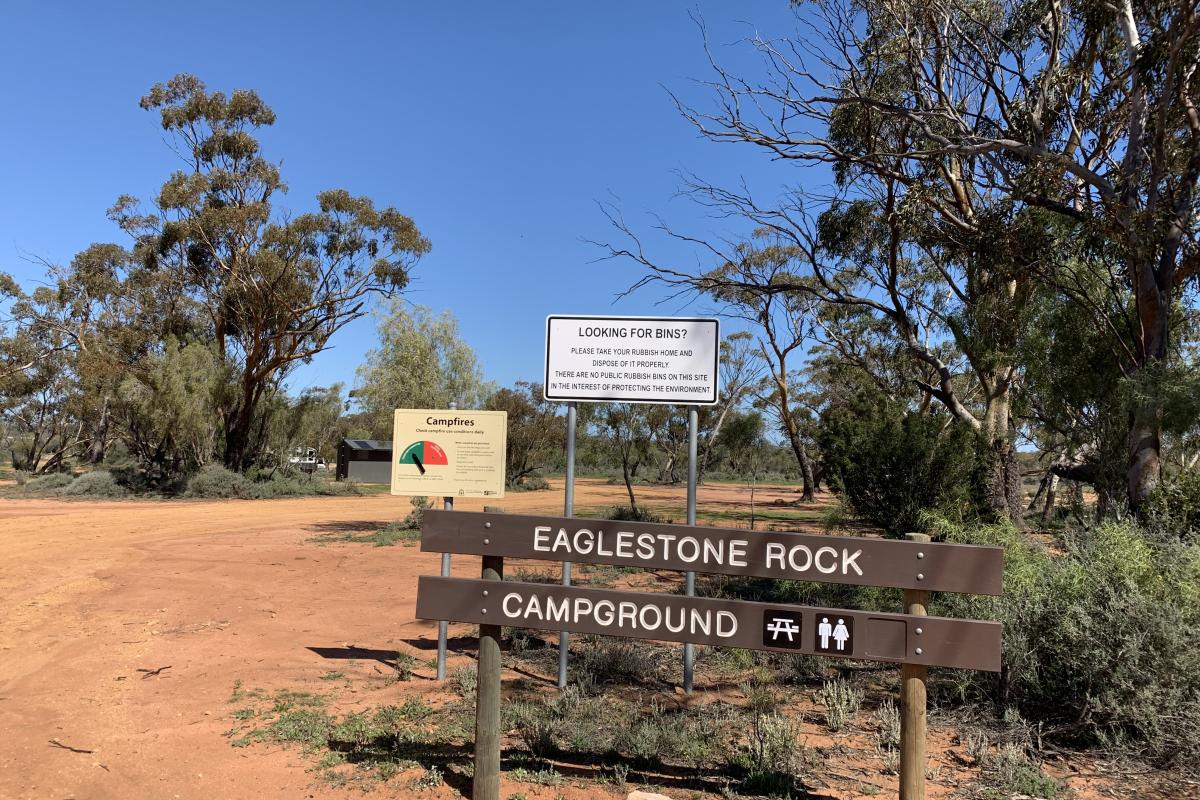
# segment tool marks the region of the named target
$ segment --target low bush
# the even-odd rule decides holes
[[[423,522],[424,512],[432,508],[432,504],[428,497],[422,496],[415,496],[410,499],[410,504],[412,509],[402,522],[401,527],[408,530],[419,530],[422,526]]]
[[[254,499],[271,499],[292,497],[357,495],[361,493],[357,483],[353,482],[333,482],[318,478],[295,478],[277,477],[269,480],[251,483],[248,496]]]
[[[27,493],[38,494],[47,494],[56,493],[73,483],[74,478],[70,473],[58,472],[32,478],[25,482],[24,489]]]
[[[231,471],[220,465],[210,464],[201,468],[188,482],[184,495],[189,498],[204,499],[219,499],[246,498],[251,496],[251,482],[241,474]]]
[[[821,693],[821,701],[824,707],[826,726],[831,732],[837,732],[843,729],[852,720],[859,710],[863,697],[862,691],[843,679],[838,678],[824,683]]]
[[[804,768],[804,753],[798,724],[789,718],[775,712],[755,713],[750,721],[746,750],[739,761],[747,772],[742,789],[772,796],[792,797]]]
[[[316,477],[276,477],[256,481],[238,473],[231,471],[220,465],[211,464],[203,467],[188,481],[184,497],[200,499],[271,499],[292,497],[356,495],[362,493],[356,482],[335,482]]]
[[[587,642],[575,658],[576,669],[587,674],[595,684],[617,681],[642,682],[655,676],[660,666],[661,648],[633,640],[611,637],[597,637]]]
[[[1200,646],[1200,544],[1182,542],[1172,533],[1115,521],[1063,535],[1060,553],[1052,553],[1005,525],[977,526],[966,531],[941,521],[934,528],[953,541],[1003,545],[1006,550],[1004,595],[995,599],[957,594],[936,596],[933,614],[1002,621],[1004,625],[1004,668],[999,680],[983,673],[958,672],[945,686],[956,700],[983,699],[1002,709],[1012,705],[1030,722],[1042,724],[1046,737],[1073,744],[1122,746],[1163,766],[1200,766]]]
[[[94,497],[101,498],[117,498],[126,496],[129,492],[126,488],[118,483],[111,472],[103,470],[98,470],[82,474],[62,490],[63,495],[68,496]]]
[[[643,507],[632,509],[626,506],[620,505],[612,508],[605,517],[610,520],[622,521],[660,523],[665,521],[662,517]]]
[[[1146,512],[1147,517],[1156,528],[1175,534],[1179,538],[1189,541],[1200,541],[1200,471],[1192,470],[1179,475],[1173,482],[1165,483],[1154,492],[1149,500]]]
[[[550,490],[551,485],[542,475],[532,474],[523,477],[508,488],[514,492]]]

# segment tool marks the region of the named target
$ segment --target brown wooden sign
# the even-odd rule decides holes
[[[430,577],[419,577],[416,617],[423,619],[447,619],[460,622],[606,635],[933,666],[1000,671],[1002,625],[991,622],[834,609],[513,582]]]
[[[564,561],[897,588],[996,595],[1002,592],[1003,550],[998,547],[815,535],[589,519],[426,510],[424,515],[421,549],[427,551]]]

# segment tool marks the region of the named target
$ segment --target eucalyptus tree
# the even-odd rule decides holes
[[[197,77],[182,74],[152,88],[141,100],[141,108],[158,113],[161,125],[184,165],[167,179],[149,211],[142,210],[134,197],[120,197],[110,214],[132,238],[137,267],[126,279],[132,282],[159,280],[168,303],[191,306],[199,336],[212,341],[219,366],[229,377],[229,390],[218,397],[224,464],[238,470],[252,462],[264,444],[260,433],[266,428],[258,415],[262,399],[277,390],[290,370],[325,349],[335,332],[366,313],[372,296],[388,296],[406,287],[412,266],[431,247],[411,218],[390,207],[379,208],[369,199],[338,189],[319,192],[316,211],[290,216],[274,207],[285,186],[278,165],[265,158],[255,134],[276,121],[275,112],[253,91],[237,90],[229,94],[209,90]]]
[[[1195,3],[1177,0],[1047,3],[1006,0],[985,4],[961,0],[824,0],[801,8],[798,19],[812,29],[790,39],[752,41],[765,60],[762,79],[735,77],[714,62],[717,108],[707,113],[679,104],[685,114],[711,139],[754,144],[778,159],[832,165],[838,180],[859,190],[865,185],[871,213],[899,231],[896,243],[921,247],[937,270],[958,262],[954,283],[969,292],[958,298],[969,310],[978,296],[970,290],[982,277],[985,301],[975,322],[1004,323],[1018,316],[1025,277],[1056,273],[1053,228],[1064,230],[1067,240],[1092,239],[1117,255],[1120,267],[1099,297],[1061,282],[1069,297],[1095,313],[1091,325],[1098,331],[1112,324],[1114,308],[1123,312],[1121,371],[1137,386],[1127,433],[1127,496],[1136,509],[1160,481],[1163,399],[1161,376],[1173,358],[1172,328],[1184,286],[1200,272],[1197,185],[1200,181],[1200,69],[1200,11]],[[995,355],[985,354],[974,375],[987,398],[1012,381],[1009,341]],[[960,419],[970,419],[942,384],[938,398]],[[904,216],[932,221],[932,230],[904,230]]]
[[[718,367],[720,382],[720,395],[718,405],[702,407],[698,416],[700,430],[698,447],[699,451],[697,473],[700,483],[712,463],[715,454],[722,441],[722,434],[732,415],[736,416],[750,394],[753,387],[762,379],[764,371],[762,362],[758,356],[756,338],[748,331],[738,331],[727,336],[720,342]]]
[[[540,470],[561,462],[565,446],[565,421],[558,413],[557,404],[545,399],[542,384],[519,380],[512,388],[500,388],[488,398],[484,407],[489,410],[506,411],[508,425],[506,451],[506,483],[510,486],[517,486]]]
[[[357,372],[357,384],[354,394],[374,435],[389,436],[392,429],[394,408],[446,408],[452,402],[465,409],[482,408],[493,387],[484,379],[475,351],[460,337],[457,320],[450,310],[435,315],[430,308],[394,300],[380,308],[378,318],[378,347],[371,349]]]

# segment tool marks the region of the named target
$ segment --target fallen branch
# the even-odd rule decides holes
[[[95,752],[94,750],[74,747],[67,745],[56,739],[51,739],[48,743],[52,746],[69,751],[73,753],[86,754],[91,754]]]
[[[170,664],[165,666],[154,669],[137,668],[137,671],[143,673],[142,679],[146,679],[150,677],[160,675],[163,671],[171,668]]]

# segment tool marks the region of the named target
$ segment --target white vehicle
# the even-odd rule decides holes
[[[288,460],[289,464],[306,473],[312,473],[318,470],[324,470],[328,468],[324,459],[318,455],[315,448],[302,448],[298,447],[294,449],[293,454]]]

